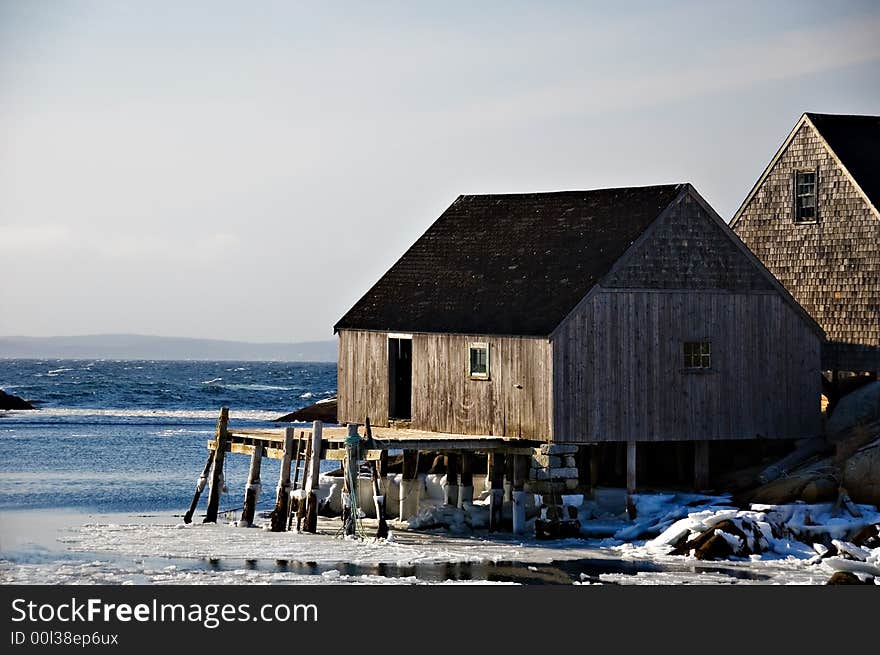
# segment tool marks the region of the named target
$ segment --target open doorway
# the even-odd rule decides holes
[[[412,337],[405,337],[389,336],[388,345],[389,412],[389,419],[396,420],[411,420],[412,379]]]

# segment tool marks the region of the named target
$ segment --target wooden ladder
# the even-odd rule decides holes
[[[300,431],[297,441],[296,454],[294,462],[294,469],[291,484],[291,492],[304,488],[306,480],[308,466],[311,458],[312,444],[312,440],[307,438],[307,433],[304,431]],[[289,532],[292,528],[293,517],[295,511],[297,518],[297,531],[299,531],[304,514],[306,498],[298,498],[295,503],[291,502],[289,505],[290,510],[287,527]],[[306,448],[302,447],[304,441],[306,441]],[[300,480],[300,473],[302,470],[302,477]]]

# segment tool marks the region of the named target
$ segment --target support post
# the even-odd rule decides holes
[[[473,480],[473,454],[469,452],[462,452],[460,461],[461,467],[458,506],[460,508],[465,509],[472,504],[474,495]]]
[[[512,455],[513,462],[512,501],[512,528],[514,534],[523,534],[526,530],[526,516],[525,507],[526,493],[524,490],[524,485],[527,478],[530,466],[530,458],[523,455]]]
[[[202,493],[206,487],[213,462],[215,451],[210,449],[203,471],[197,481],[196,487],[190,507],[184,516],[184,523],[188,524],[192,522],[192,518],[198,505],[199,500]]]
[[[503,486],[503,502],[508,503],[512,502],[513,481],[514,473],[514,456],[507,456],[505,459],[504,474],[502,488]]]
[[[261,490],[260,472],[263,453],[263,446],[256,444],[251,458],[248,476],[245,491],[245,496],[241,519],[239,523],[240,527],[249,527],[253,525],[256,507]]]
[[[285,428],[285,438],[282,458],[280,468],[276,499],[276,505],[270,517],[271,521],[271,531],[276,532],[287,531],[290,501],[290,487],[291,483],[290,474],[295,428]]]
[[[637,480],[636,471],[637,473],[637,447],[635,441],[627,441],[626,446],[626,481],[627,486],[626,505],[627,512],[631,520],[636,519],[636,511],[635,502],[633,496],[636,492]]]
[[[225,454],[228,438],[227,430],[229,414],[229,408],[222,406],[215,433],[215,447],[208,502],[204,523],[216,523],[219,508],[220,498],[224,484],[223,475],[223,466],[225,459]]]
[[[458,470],[458,455],[454,453],[446,456],[447,463],[446,468],[447,472],[446,475],[445,504],[451,506],[457,506],[459,495]]]
[[[322,421],[314,421],[312,429],[311,456],[308,466],[305,488],[306,504],[303,532],[317,533],[317,497],[314,490],[318,486],[319,482],[321,459],[322,427]]]
[[[399,520],[404,521],[414,516],[418,513],[419,504],[420,486],[417,474],[418,474],[418,456],[419,454],[417,450],[404,450],[403,455],[403,468],[400,488],[399,515]]]
[[[600,445],[596,444],[591,446],[589,455],[590,459],[590,486],[591,496],[595,497],[596,490],[598,485],[600,470],[601,459],[600,458]]]
[[[345,458],[343,462],[343,482],[342,493],[343,511],[342,515],[343,531],[346,536],[354,536],[356,532],[356,525],[358,510],[357,502],[358,468],[358,446],[359,437],[357,424],[348,424],[347,435],[345,446]]]
[[[489,532],[496,532],[500,530],[501,526],[501,517],[503,502],[503,483],[505,463],[505,457],[503,452],[494,451],[489,453],[488,458],[488,463],[490,487],[490,505],[489,528]]]
[[[383,449],[381,453],[379,461],[373,460],[369,461],[373,493],[373,497],[377,523],[377,528],[376,539],[384,539],[388,537],[389,531],[386,518],[385,503],[385,496],[382,483],[383,478],[381,468],[381,456],[385,455],[385,463],[387,467],[387,451]],[[373,445],[372,431],[369,417],[367,417],[365,423],[365,436],[369,445]]]
[[[709,460],[709,442],[704,440],[694,442],[694,486],[696,490],[703,491],[709,488],[710,481]]]

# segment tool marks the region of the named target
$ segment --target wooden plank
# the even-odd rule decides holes
[[[320,473],[323,425],[321,421],[315,421],[312,428],[311,439],[311,458],[305,483],[306,509],[304,520],[303,531],[311,533],[317,533],[317,498],[315,490],[318,485]]]

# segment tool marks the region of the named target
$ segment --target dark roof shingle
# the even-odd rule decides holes
[[[844,115],[807,113],[807,116],[876,208],[880,209],[880,116]]]
[[[658,186],[544,193],[459,196],[387,273],[346,313],[333,329],[354,329],[537,336],[549,334],[675,198],[683,185]]]

